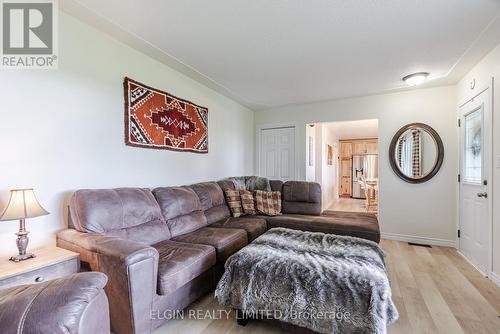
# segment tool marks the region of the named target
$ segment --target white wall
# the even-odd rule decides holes
[[[321,124],[315,124],[315,140],[315,181],[321,184],[322,184],[323,175],[322,171],[323,155],[322,157],[323,152],[322,148],[323,142],[323,125]],[[297,132],[296,135],[297,137]]]
[[[339,139],[333,131],[325,124],[316,124],[317,132],[316,140],[318,144],[316,147],[317,155],[317,159],[316,182],[321,183],[322,193],[322,209],[324,210],[331,206],[334,199],[338,198],[338,155]],[[327,145],[332,146],[334,154],[333,159],[333,165],[328,165],[327,160]]]
[[[296,135],[298,142],[305,142],[305,123],[374,119],[379,119],[380,181],[380,221],[382,232],[400,236],[414,236],[435,239],[436,243],[454,244],[456,232],[456,197],[457,185],[456,178],[458,167],[457,153],[456,104],[455,88],[451,86],[387,94],[284,107],[265,111],[257,112],[255,118],[257,124],[281,123],[285,121],[298,123]],[[400,127],[410,122],[423,122],[433,127],[441,135],[445,148],[445,157],[443,166],[438,175],[428,182],[417,185],[409,184],[399,179],[390,168],[388,157],[388,151],[391,139]],[[305,161],[297,161],[300,179],[305,179]],[[305,157],[303,153],[299,151],[298,157]]]
[[[254,113],[229,99],[67,15],[60,12],[60,65],[58,70],[2,71],[0,75],[0,89],[3,98],[0,113],[0,208],[7,202],[9,188],[34,187],[40,201],[52,213],[48,216],[27,220],[32,248],[54,243],[54,233],[65,226],[66,204],[72,192],[79,188],[103,188],[123,186],[135,186],[150,187],[193,183],[199,181],[219,179],[227,176],[252,174],[254,169]],[[209,111],[209,153],[205,155],[127,147],[124,143],[124,101],[122,83],[125,75],[144,83],[207,107]],[[18,227],[18,222],[0,222],[0,256],[17,253],[14,234]]]
[[[305,160],[306,164],[306,181],[312,182],[311,181],[316,181],[315,165],[316,167],[315,150],[316,141],[315,134],[315,127],[308,124],[307,126],[306,124],[306,156]],[[310,155],[309,148],[309,140],[310,136],[312,139],[312,143],[313,143],[311,151],[313,156],[312,157],[312,166],[309,165],[309,153]]]
[[[500,57],[500,44],[491,52],[461,80],[457,86],[458,103],[459,105],[466,101],[487,87],[491,88],[492,78],[494,78],[493,117],[493,188],[493,269],[493,277],[500,286],[500,166],[496,166],[496,160],[500,158]],[[476,83],[473,90],[470,84],[474,79]]]

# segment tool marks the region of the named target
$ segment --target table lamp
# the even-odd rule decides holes
[[[49,214],[39,203],[34,193],[33,189],[16,189],[10,191],[10,197],[6,207],[0,216],[0,221],[20,220],[20,227],[18,232],[16,233],[17,237],[16,243],[19,251],[19,254],[10,258],[11,261],[18,262],[35,257],[35,255],[31,253],[26,253],[27,246],[29,241],[28,236],[29,231],[26,230],[25,221],[26,218],[31,218]]]

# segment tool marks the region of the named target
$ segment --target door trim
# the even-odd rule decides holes
[[[493,122],[494,112],[493,103],[494,95],[492,90],[493,86],[493,78],[492,78],[489,86],[485,88],[458,106],[458,117],[462,122],[462,127],[464,123],[463,121],[461,109],[481,95],[486,93],[485,101],[487,101],[489,110],[490,118],[489,124],[483,120],[483,127],[488,127],[489,137],[482,139],[489,144],[489,168],[486,176],[488,183],[486,190],[489,195],[487,200],[489,208],[488,217],[489,244],[488,245],[488,261],[485,275],[490,276],[493,269],[493,218],[493,181],[494,161]],[[463,173],[463,149],[462,134],[463,130],[460,126],[458,129],[459,152],[459,174]],[[457,209],[458,213],[457,226],[457,230],[461,230],[461,223],[462,219],[461,214],[461,201],[462,197],[461,192],[461,185],[463,181],[463,177],[458,186],[458,204]],[[460,238],[456,237],[457,242],[456,244],[458,252],[465,258],[466,258],[461,251],[460,242]],[[463,115],[467,115],[477,109],[473,108]],[[473,266],[477,269],[475,265]]]
[[[489,87],[487,87],[483,89],[476,94],[470,97],[465,101],[463,103],[459,104],[458,109],[462,108],[463,107],[470,102],[483,93],[489,89],[491,88]]]
[[[294,171],[294,175],[292,175],[292,180],[297,180],[299,173],[299,167],[298,165],[299,155],[297,143],[298,139],[297,132],[298,127],[296,122],[286,122],[284,123],[274,123],[260,124],[256,125],[256,138],[255,157],[256,155],[255,164],[255,174],[258,176],[262,175],[261,170],[261,160],[262,142],[261,138],[262,130],[266,130],[286,128],[294,128],[294,138],[295,138],[293,147],[294,151],[295,166]],[[305,144],[304,149],[305,151]]]

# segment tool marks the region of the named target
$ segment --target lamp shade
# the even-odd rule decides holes
[[[0,216],[0,221],[5,221],[22,219],[35,217],[49,214],[40,204],[37,199],[34,193],[33,189],[17,189],[10,191],[10,198],[6,207]]]

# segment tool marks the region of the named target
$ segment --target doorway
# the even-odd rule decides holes
[[[378,213],[378,120],[372,120],[365,120],[342,122],[311,123],[306,126],[306,180],[320,183],[322,187],[322,210],[365,212]]]
[[[460,107],[459,111],[460,123],[460,185],[459,208],[459,251],[475,266],[486,275],[491,271],[492,255],[492,214],[491,210],[492,158],[492,123],[490,91],[486,89]]]

